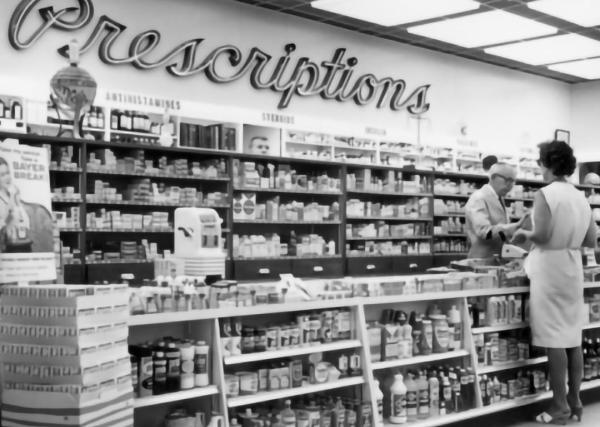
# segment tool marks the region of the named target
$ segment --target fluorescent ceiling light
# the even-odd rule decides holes
[[[477,9],[480,7],[480,3],[473,0],[317,0],[310,3],[313,7],[360,20],[374,23],[383,26],[394,26]]]
[[[595,58],[593,59],[589,59],[558,64],[548,66],[549,69],[571,75],[587,79],[600,79],[600,58]]]
[[[557,32],[557,28],[528,19],[515,14],[498,10],[464,16],[407,28],[408,32],[419,35],[468,48],[490,45],[553,34]]]
[[[600,25],[600,5],[598,0],[536,0],[538,1],[528,2],[527,6],[542,13],[556,17],[576,24],[585,27],[590,27]]]
[[[533,65],[538,65],[555,63],[596,56],[600,56],[600,41],[575,34],[567,34],[565,35],[553,36],[534,40],[487,48],[485,50],[486,53]]]

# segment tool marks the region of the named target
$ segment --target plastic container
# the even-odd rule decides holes
[[[423,319],[422,322],[422,333],[419,347],[420,354],[425,355],[431,354],[432,350],[433,342],[433,328],[431,320]]]
[[[377,404],[377,408],[378,412],[377,415],[378,423],[383,426],[383,401],[384,395],[380,387],[380,384],[378,380],[374,380],[375,389],[374,394]],[[405,410],[405,403],[406,402],[402,403],[404,412]],[[406,397],[404,394],[404,401]],[[403,385],[403,381],[401,379]],[[391,391],[393,392],[393,388]],[[393,396],[392,401],[393,403]]]
[[[181,357],[181,390],[190,389],[195,386],[194,373],[194,360],[195,348],[189,343],[185,343],[180,347]]]
[[[418,392],[418,419],[425,419],[429,418],[430,414],[430,409],[429,384],[424,372],[421,371],[417,380]]]
[[[433,314],[429,316],[432,322],[432,349],[433,353],[439,353],[448,352],[449,338],[448,324],[446,316],[442,314]]]
[[[393,424],[405,424],[408,420],[408,388],[404,381],[403,374],[396,374],[394,377],[394,382],[390,388],[391,402],[391,411],[389,420]],[[414,409],[415,415],[414,419],[416,420],[416,393],[414,401],[415,405]],[[414,384],[414,388],[413,392],[416,392],[416,384]],[[377,381],[376,385],[379,385]]]
[[[197,341],[194,347],[194,385],[197,387],[204,387],[209,385],[208,367],[209,365],[209,347],[205,341]]]

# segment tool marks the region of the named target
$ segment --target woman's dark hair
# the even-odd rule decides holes
[[[543,166],[552,171],[555,176],[569,176],[574,173],[576,166],[576,159],[573,153],[573,149],[564,141],[553,141],[539,144],[539,160]]]

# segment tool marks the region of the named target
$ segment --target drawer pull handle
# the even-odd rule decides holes
[[[367,270],[373,270],[377,267],[373,264],[368,264],[366,267]]]
[[[321,266],[314,266],[313,269],[314,272],[321,272],[323,271],[323,267]]]
[[[264,275],[270,274],[270,269],[268,268],[260,268],[258,271],[259,274]]]

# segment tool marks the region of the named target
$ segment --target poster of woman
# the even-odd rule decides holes
[[[55,278],[55,263],[53,249],[53,224],[51,212],[51,196],[49,183],[48,154],[46,149],[21,145],[9,145],[1,144],[0,149],[0,282],[50,280]]]

